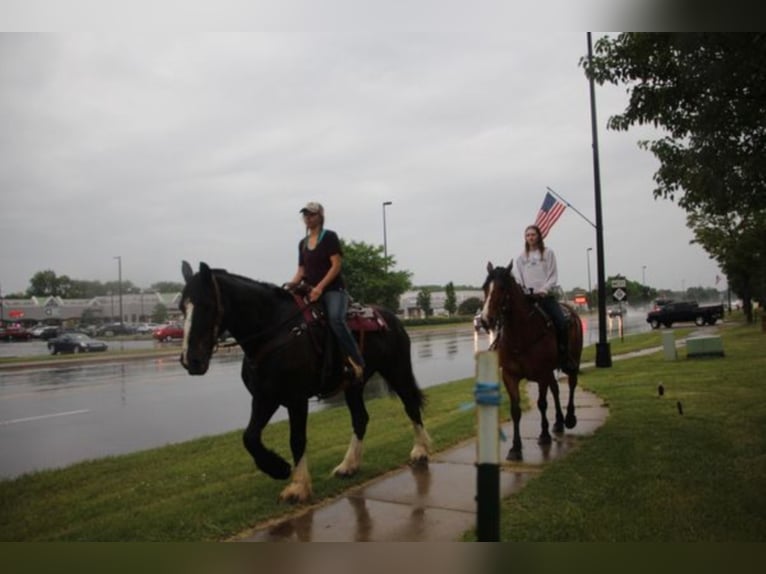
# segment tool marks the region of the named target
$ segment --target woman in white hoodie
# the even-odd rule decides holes
[[[550,248],[546,247],[539,227],[535,225],[530,225],[524,230],[525,243],[524,250],[517,259],[514,267],[516,276],[520,284],[528,294],[537,296],[541,306],[550,317],[555,326],[557,334],[560,363],[563,371],[569,373],[574,367],[570,363],[567,350],[568,336],[568,325],[560,306],[554,295],[558,280],[556,259],[554,251]]]

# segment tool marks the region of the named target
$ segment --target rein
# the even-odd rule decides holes
[[[309,323],[311,316],[311,310],[318,302],[305,304],[300,296],[293,294],[298,310],[276,325],[268,327],[260,331],[248,335],[240,339],[235,343],[226,344],[227,347],[238,344],[244,348],[250,342],[280,330],[303,313]],[[212,274],[212,281],[214,286],[216,309],[216,319],[213,326],[214,351],[219,347],[218,336],[224,313],[220,288],[216,276]],[[258,350],[252,360],[257,362],[267,353],[287,343],[292,337],[301,330],[300,326],[288,331],[286,336],[271,340]]]
[[[503,289],[501,306],[500,307],[500,314],[503,319],[511,315],[510,303],[512,295],[511,290],[514,288],[512,284],[509,288]],[[547,329],[543,329],[537,337],[531,340],[525,338],[521,340],[526,344],[521,345],[516,351],[517,353],[534,346],[543,339],[548,333]],[[529,311],[527,314],[526,319],[528,320],[534,316],[537,304],[533,302]],[[522,291],[521,296],[526,299],[526,295]]]

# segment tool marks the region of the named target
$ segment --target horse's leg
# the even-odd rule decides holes
[[[575,320],[570,321],[569,342],[571,353],[577,366],[576,373],[568,375],[569,394],[565,424],[567,428],[574,428],[577,423],[577,418],[575,414],[574,396],[578,380],[578,375],[582,352],[582,324],[579,316],[574,315]]]
[[[413,427],[414,441],[409,457],[412,464],[424,464],[428,462],[430,456],[432,441],[424,426],[422,418],[422,411],[425,399],[421,390],[418,386],[411,366],[409,343],[406,349],[402,350],[398,358],[407,357],[399,362],[392,360],[387,362],[380,367],[379,371],[386,380],[402,402],[406,413]]]
[[[369,419],[369,415],[366,409],[363,398],[363,389],[354,384],[345,391],[345,401],[350,412],[353,431],[349,445],[343,460],[333,471],[333,475],[341,477],[348,477],[353,475],[358,471],[361,466],[363,445],[363,440],[366,433],[367,426]]]
[[[243,444],[253,458],[257,467],[269,476],[275,479],[285,479],[289,477],[291,468],[289,463],[278,454],[265,447],[261,439],[261,434],[263,429],[272,417],[278,406],[277,402],[254,396],[251,402],[251,415],[249,423],[243,434]]]
[[[564,432],[564,417],[560,400],[560,386],[554,374],[549,385],[554,402],[555,414],[555,420],[553,426],[553,433],[559,434]]]
[[[567,407],[567,412],[565,420],[565,424],[567,428],[571,429],[575,427],[577,423],[577,419],[575,412],[574,396],[578,380],[578,374],[568,374],[569,391],[569,395]]]
[[[538,386],[538,399],[537,404],[541,420],[541,433],[538,438],[538,444],[543,445],[551,444],[552,438],[549,429],[549,422],[547,418],[547,400],[548,388],[551,387],[551,382],[552,378],[554,381],[552,371],[550,375],[539,377]]]
[[[282,490],[279,496],[280,501],[303,503],[309,501],[313,494],[311,478],[308,469],[308,463],[306,455],[306,437],[308,413],[308,400],[298,400],[288,406],[290,433],[290,445],[295,465],[290,484]]]
[[[519,386],[520,380],[511,376],[503,369],[503,380],[510,399],[510,412],[513,423],[513,433],[512,446],[506,457],[507,460],[522,460],[522,447],[520,435],[520,421],[521,417],[520,394]]]

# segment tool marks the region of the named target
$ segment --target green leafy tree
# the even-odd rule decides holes
[[[416,302],[418,307],[423,313],[425,317],[429,317],[433,315],[433,310],[431,302],[431,292],[429,288],[425,287],[418,292]]]
[[[462,302],[458,307],[457,312],[461,315],[474,315],[482,306],[482,301],[477,297],[469,297]]]
[[[456,313],[457,309],[455,286],[454,286],[453,282],[449,282],[445,288],[445,300],[444,307],[450,317]]]
[[[382,247],[370,245],[363,242],[346,242],[341,240],[343,252],[343,266],[342,271],[351,297],[358,302],[370,304],[377,304],[394,311],[398,310],[400,296],[411,287],[411,273],[407,271],[391,271],[396,262],[392,256],[388,256],[388,272],[386,272],[385,260]]]
[[[30,286],[27,290],[26,295],[30,297],[33,296],[41,297],[58,296],[64,298],[70,298],[70,292],[72,288],[72,280],[66,275],[59,276],[52,270],[44,270],[34,274],[30,281]]]
[[[624,112],[609,119],[608,128],[624,131],[636,125],[650,124],[663,129],[665,133],[656,140],[639,142],[640,146],[652,152],[660,163],[655,179],[654,196],[676,201],[688,213],[687,221],[698,243],[715,258],[726,273],[730,285],[741,296],[748,320],[752,321],[751,299],[765,300],[763,238],[766,234],[766,164],[763,160],[766,139],[766,34],[702,33],[631,33],[599,39],[592,62],[583,59],[581,63],[596,82],[627,86],[631,98]]]
[[[106,295],[107,290],[101,282],[96,281],[72,280],[71,285],[70,298],[89,299],[94,297]]]

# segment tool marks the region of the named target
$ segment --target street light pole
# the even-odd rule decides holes
[[[593,162],[597,244],[597,278],[598,296],[599,340],[596,346],[596,368],[612,367],[611,353],[606,331],[606,281],[604,256],[603,223],[601,199],[601,189],[599,160],[595,95],[595,84],[592,74],[589,78],[591,117]],[[588,63],[592,65],[592,44],[591,33],[587,32]]]
[[[121,256],[115,256],[114,258],[118,260],[118,287],[119,305],[120,319],[119,321],[120,325],[123,325],[123,311],[122,288],[122,283],[121,260]]]
[[[594,250],[592,247],[588,247],[585,251],[585,258],[588,262],[588,309],[590,310],[591,305],[590,304],[591,297],[593,293],[591,289],[590,282],[590,252]]]
[[[646,287],[645,273],[646,267],[648,266],[644,265],[642,267],[642,286]]]
[[[384,264],[386,275],[388,271],[387,250],[386,222],[386,206],[393,204],[391,201],[386,201],[382,203],[383,221],[383,228],[384,250]]]

